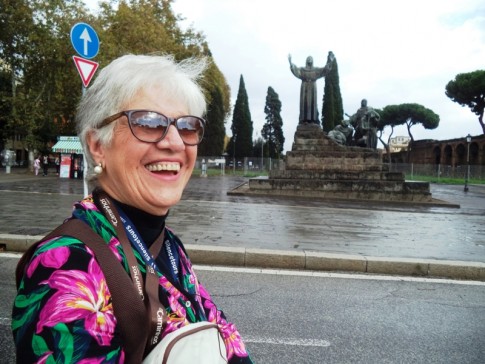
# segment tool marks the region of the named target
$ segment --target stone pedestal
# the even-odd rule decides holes
[[[314,197],[336,199],[368,200],[381,201],[430,202],[432,199],[428,182],[418,182],[404,181],[404,173],[393,173],[388,171],[388,166],[382,163],[382,156],[379,151],[367,148],[344,146],[340,145],[327,136],[317,124],[299,124],[297,129],[291,151],[287,152],[284,168],[270,172],[269,177],[251,178],[243,194]]]

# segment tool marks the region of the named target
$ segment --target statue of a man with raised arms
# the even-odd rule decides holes
[[[313,59],[310,55],[307,58],[305,67],[297,67],[291,60],[291,54],[288,55],[288,59],[290,64],[290,70],[296,77],[302,80],[300,94],[300,106],[299,123],[313,123],[320,124],[317,103],[317,96],[316,81],[320,78],[324,77],[331,71],[332,63],[335,58],[332,52],[329,52],[327,63],[323,68],[313,66]]]

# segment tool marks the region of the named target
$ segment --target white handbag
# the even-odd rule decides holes
[[[143,360],[143,364],[185,364],[189,363],[210,364],[227,364],[227,354],[225,345],[217,324],[206,322],[200,322],[187,325],[165,336],[152,350],[147,357]]]

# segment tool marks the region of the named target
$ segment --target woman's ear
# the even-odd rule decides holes
[[[86,139],[87,145],[91,154],[93,158],[96,163],[101,163],[104,159],[104,148],[100,141],[98,137],[96,136],[94,131],[89,131],[86,137]]]

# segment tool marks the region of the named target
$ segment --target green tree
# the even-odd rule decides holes
[[[33,12],[26,0],[0,0],[0,67],[2,71],[1,104],[2,113],[0,126],[2,130],[1,134],[4,141],[10,138],[14,138],[16,129],[21,127],[20,123],[23,119],[22,112],[17,109],[16,105],[22,106],[22,104],[17,96],[18,90],[23,74],[23,70],[28,57],[30,46],[29,36],[33,31],[34,27],[33,18]]]
[[[412,125],[421,124],[426,129],[434,129],[438,127],[440,119],[438,115],[431,110],[419,104],[413,103],[406,103],[398,105],[388,105],[383,109],[381,117],[386,125],[406,125],[411,142],[413,142],[414,138],[411,132]]]
[[[254,142],[253,147],[253,154],[252,156],[256,158],[267,158],[268,156],[268,151],[267,144],[262,137],[258,137]]]
[[[218,156],[222,155],[224,151],[225,129],[225,122],[230,112],[230,89],[224,77],[216,64],[212,61],[209,66],[205,76],[208,81],[203,83],[206,89],[207,109],[206,119],[207,121],[205,136],[202,142],[199,146],[198,153],[201,156]]]
[[[198,154],[201,156],[219,156],[223,154],[224,148],[225,126],[224,127],[225,116],[222,92],[219,88],[214,88],[211,92],[210,97],[211,101],[208,106],[206,117],[207,123],[204,138],[198,148]]]
[[[10,72],[0,67],[0,151],[5,148],[5,142],[10,134],[9,130],[7,128],[7,124],[9,117],[12,113],[11,111],[12,103],[11,104],[12,96],[11,81],[12,77]]]
[[[86,14],[83,4],[79,1],[64,1],[59,0],[50,2],[27,1],[3,1],[3,7],[6,11],[2,12],[1,21],[2,33],[0,45],[0,59],[7,64],[12,76],[11,105],[11,112],[5,125],[12,135],[23,136],[29,149],[45,149],[48,142],[55,141],[60,126],[64,126],[71,121],[80,91],[79,87],[74,97],[74,82],[79,79],[70,60],[72,55],[69,37],[69,30],[75,20],[81,18]],[[3,28],[9,29],[3,33]]]
[[[144,54],[159,52],[174,54],[178,59],[186,57],[178,56],[184,45],[177,44],[175,37],[175,31],[179,37],[179,29],[173,24],[174,20],[172,16],[168,16],[166,12],[170,12],[170,5],[173,1],[139,0],[132,0],[128,2],[120,1],[117,7],[113,7],[111,3],[103,3],[101,7],[101,13],[98,20],[103,22],[103,28],[99,35],[103,42],[103,51],[100,55],[100,60],[108,63],[112,60],[127,53]]]
[[[408,134],[411,140],[409,144],[407,157],[409,157],[414,139],[411,131],[412,125],[421,124],[426,129],[434,129],[438,127],[440,119],[438,115],[431,110],[419,104],[413,103],[407,103],[403,104],[386,106],[382,111],[380,123],[378,127],[383,129],[386,126],[391,126],[392,130],[394,126],[401,125],[406,125],[408,132]]]
[[[271,158],[280,158],[281,154],[283,151],[285,139],[283,133],[283,122],[280,114],[281,112],[281,102],[278,95],[272,87],[268,87],[264,111],[266,115],[266,122],[263,126],[261,133],[262,137],[266,142],[268,150],[268,156]]]
[[[0,0],[0,68],[2,72],[2,86],[1,111],[7,110],[8,114],[2,114],[0,125],[0,136],[8,139],[20,134],[31,148],[42,149],[59,134],[69,135],[74,133],[74,117],[76,106],[82,93],[82,84],[72,60],[73,51],[69,37],[72,26],[78,22],[87,22],[96,29],[101,42],[99,55],[95,58],[101,68],[118,56],[128,53],[140,54],[159,53],[170,53],[179,61],[188,57],[206,56],[211,59],[211,53],[203,35],[191,28],[183,31],[179,25],[180,16],[173,13],[171,6],[173,0],[137,0],[101,2],[99,13],[95,16],[89,13],[81,0],[32,1],[28,0]],[[221,127],[230,111],[230,90],[223,75],[214,63],[209,68],[201,82],[208,102],[208,110],[213,120],[209,126],[217,137],[216,146],[221,150]],[[10,77],[10,82],[3,84],[4,77]]]
[[[241,74],[238,93],[234,108],[231,128],[232,136],[230,141],[227,147],[227,151],[230,156],[234,158],[241,158],[251,156],[253,147],[252,143],[253,125],[250,112],[247,92],[246,91],[243,77]]]
[[[448,82],[445,93],[452,101],[456,102],[462,106],[468,106],[471,110],[474,113],[478,116],[478,120],[482,129],[482,131],[485,135],[485,125],[483,119],[485,104],[485,70],[478,70],[473,72],[458,74],[454,80]]]
[[[340,89],[339,81],[338,66],[336,58],[332,57],[330,51],[327,60],[327,64],[333,59],[331,64],[332,66],[331,70],[325,78],[324,92],[322,110],[322,126],[324,131],[328,133],[329,131],[333,130],[336,125],[340,124],[343,119],[343,104]]]

